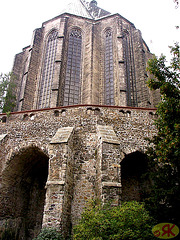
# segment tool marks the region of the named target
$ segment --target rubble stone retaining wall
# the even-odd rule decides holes
[[[101,198],[104,202],[112,200],[115,205],[118,205],[122,199],[139,200],[139,193],[140,183],[138,179],[137,172],[141,163],[138,159],[143,159],[145,150],[147,147],[146,137],[151,137],[156,131],[152,119],[156,117],[155,109],[131,108],[126,107],[88,106],[83,106],[62,107],[51,109],[30,111],[13,113],[8,117],[4,114],[0,114],[0,217],[0,230],[2,231],[8,223],[20,237],[26,235],[27,239],[32,239],[40,229],[42,225],[62,228],[66,235],[71,227],[69,226],[76,224],[87,201],[96,197]],[[126,171],[128,177],[132,178],[128,185],[127,179],[121,179],[122,171]],[[126,162],[127,158],[128,164],[132,162],[134,167],[129,166],[123,169],[121,165],[122,161]],[[37,197],[43,207],[37,209]],[[123,180],[127,189],[123,190],[122,185]],[[44,194],[43,189],[46,190]]]

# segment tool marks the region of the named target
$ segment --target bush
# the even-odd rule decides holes
[[[112,207],[108,205],[102,206],[102,204],[96,205],[92,202],[86,209],[83,213],[79,224],[75,226],[73,230],[74,232],[73,239],[76,240],[120,240],[118,239],[125,240],[148,240],[155,239],[152,233],[152,228],[154,224],[153,220],[150,216],[148,212],[145,210],[144,205],[137,202],[125,202],[120,206],[116,207]]]
[[[38,236],[32,240],[63,240],[63,238],[61,234],[62,233],[59,233],[56,229],[52,228],[43,228]]]

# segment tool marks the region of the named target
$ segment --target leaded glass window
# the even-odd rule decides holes
[[[49,36],[47,40],[47,44],[46,46],[44,64],[42,74],[41,84],[40,88],[39,101],[39,108],[45,108],[50,107],[51,93],[51,88],[53,80],[54,73],[55,67],[55,61],[57,45],[57,37],[58,33],[57,31],[53,31]]]
[[[80,85],[81,81],[81,54],[82,38],[81,31],[77,29],[75,29],[70,32],[69,36],[68,53],[67,59],[66,76],[65,81],[64,100],[64,105],[72,105],[79,104]]]
[[[114,105],[114,85],[113,68],[113,49],[112,36],[112,32],[111,30],[107,30],[105,33],[105,104],[110,105]]]

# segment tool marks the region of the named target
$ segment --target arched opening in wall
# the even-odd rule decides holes
[[[93,114],[93,109],[91,108],[87,108],[86,113],[86,114],[91,115]]]
[[[35,114],[30,114],[30,119],[33,120],[35,119]]]
[[[127,118],[128,117],[132,116],[131,115],[131,111],[126,111]]]
[[[142,201],[141,192],[143,184],[144,184],[142,180],[142,175],[146,172],[147,168],[147,160],[146,155],[138,151],[135,152],[127,155],[126,155],[124,159],[122,160],[121,165],[121,179],[122,187],[121,200],[124,201],[133,201],[131,200],[138,201]]]
[[[45,200],[45,196],[46,192],[45,187],[48,175],[48,156],[38,148],[34,146],[32,146],[25,149],[20,150],[18,153],[11,157],[10,161],[7,164],[2,174],[2,182],[0,204],[0,218],[5,224],[3,229],[0,229],[0,233],[5,230],[8,231],[8,227],[12,231],[14,235],[14,239],[23,239],[27,240],[32,239],[38,234],[42,226],[42,222]]]
[[[28,120],[28,114],[24,114],[23,116],[23,120]]]
[[[100,115],[100,109],[99,108],[95,108],[94,113],[96,115]]]
[[[2,120],[3,123],[6,123],[7,119],[6,115],[5,117],[4,115],[1,120]]]
[[[66,116],[66,110],[64,108],[61,112],[62,117],[63,116]]]
[[[124,116],[123,117],[125,116],[125,111],[124,110],[120,110],[119,112],[120,116]]]
[[[59,111],[57,110],[54,111],[54,116],[57,117],[59,117]]]

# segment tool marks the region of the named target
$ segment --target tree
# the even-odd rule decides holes
[[[77,240],[120,240],[118,239],[125,240],[146,240],[155,239],[151,231],[153,226],[153,221],[148,212],[145,210],[144,205],[137,202],[126,202],[121,205],[122,206],[112,207],[109,205],[103,205],[100,203],[96,204],[93,200],[87,207],[83,213],[82,212],[82,217],[78,225],[75,226],[73,230],[74,234],[72,239]]]
[[[14,89],[15,85],[14,80],[15,82],[15,77],[12,73],[6,74],[2,74],[1,72],[0,77],[0,111],[5,112],[11,112],[15,106],[15,102],[16,98],[14,94]]]
[[[153,214],[161,221],[172,221],[180,225],[180,151],[180,84],[179,45],[177,42],[171,49],[172,58],[169,66],[166,66],[166,58],[162,54],[160,58],[155,57],[149,60],[147,69],[154,77],[148,80],[148,85],[152,91],[159,88],[162,100],[157,107],[157,120],[155,120],[155,125],[157,129],[157,134],[150,141],[150,146],[147,153],[149,158],[149,176],[153,182],[150,194],[147,194],[146,202],[149,206]]]

